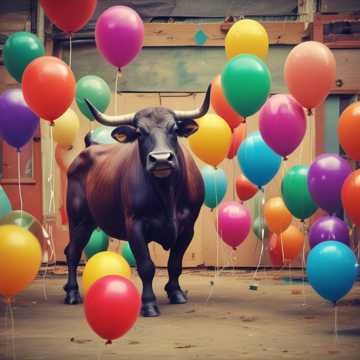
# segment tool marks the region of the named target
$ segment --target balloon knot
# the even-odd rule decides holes
[[[53,126],[51,127],[55,126],[55,124],[54,120],[50,120],[50,126]]]
[[[4,297],[4,299],[3,300],[6,305],[10,305],[12,302],[11,297]]]
[[[307,115],[310,116],[313,114],[311,109],[307,109]]]
[[[241,122],[242,124],[246,124],[246,118],[245,116]]]
[[[232,248],[235,252],[237,249],[236,247],[232,247]]]
[[[112,341],[111,340],[107,340],[105,344],[106,345],[111,345],[112,343]]]
[[[284,156],[283,160],[286,161],[288,160],[288,157],[286,156]]]

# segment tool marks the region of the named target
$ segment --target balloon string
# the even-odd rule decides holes
[[[236,170],[235,157],[233,157],[232,162],[233,177],[232,196],[234,202],[235,200],[235,195],[236,179]]]
[[[261,202],[259,202],[259,213],[260,217],[261,235],[261,248],[258,263],[255,271],[253,276],[253,280],[255,280],[256,276],[257,276],[258,270],[260,266],[263,254],[264,248],[264,241],[265,227],[263,215],[263,210],[265,202],[265,189],[264,192],[262,194]]]
[[[338,339],[338,308],[336,304],[334,306],[334,343],[335,351],[337,351]]]
[[[69,66],[71,70],[72,67],[72,35],[70,32],[69,37]]]
[[[11,303],[10,303],[6,306],[8,306],[10,319],[11,333],[11,345],[12,359],[15,360],[16,360],[16,356],[15,337],[15,326],[13,309]]]
[[[21,215],[22,217],[23,207],[22,189],[21,187],[21,175],[20,154],[20,150],[18,150],[17,153],[17,166],[18,184],[18,190],[19,194],[20,206]]]
[[[54,152],[53,128],[52,124],[50,127],[50,167],[48,179],[48,182],[50,190],[50,197],[49,201],[48,210],[49,215],[53,215],[55,212],[55,208],[54,187],[55,186],[54,179],[54,166],[53,162]]]
[[[119,79],[122,75],[120,68],[116,70],[115,82],[114,99],[114,115],[117,115],[118,113],[118,85]]]
[[[302,267],[303,271],[302,282],[302,286],[303,304],[301,305],[306,306],[307,304],[306,292],[305,283],[306,265],[305,262],[305,241],[303,242],[302,253]],[[306,230],[305,221],[303,224],[303,228],[304,236],[306,236]]]
[[[48,270],[49,262],[49,253],[46,249],[45,255],[46,253],[46,263],[44,271],[42,278],[43,292],[44,300],[46,301],[48,300],[47,291],[47,285],[46,280]],[[45,240],[46,238],[47,244],[48,246],[50,242],[49,240],[49,236],[46,230],[42,227],[42,235]],[[50,249],[50,246],[49,247]]]

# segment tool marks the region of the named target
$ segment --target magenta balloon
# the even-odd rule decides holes
[[[269,98],[260,110],[259,121],[259,129],[262,137],[269,147],[270,147],[277,153],[285,158],[297,148],[301,142],[306,132],[306,118],[304,110],[302,107],[292,96],[283,94],[277,94]]]
[[[239,245],[244,241],[249,233],[251,225],[251,217],[248,209],[239,203],[234,201],[225,201],[219,206],[218,213],[218,231],[224,242],[230,246],[235,249]]]
[[[113,6],[104,11],[97,20],[95,34],[97,47],[108,62],[120,69],[130,63],[137,55],[140,51],[143,45],[144,35],[144,25],[139,15],[132,9],[126,6]]]
[[[333,214],[341,209],[341,191],[343,183],[352,170],[349,163],[339,155],[331,153],[326,153],[317,157],[310,166],[308,174],[308,188],[312,198],[317,205],[328,212],[329,214]]]

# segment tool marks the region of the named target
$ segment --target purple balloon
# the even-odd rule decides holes
[[[12,146],[19,150],[32,138],[39,124],[39,117],[30,110],[24,99],[22,89],[16,88],[5,91],[0,97],[0,132],[5,141]]]
[[[143,45],[144,33],[144,25],[139,15],[133,10],[126,6],[113,6],[104,11],[97,20],[95,34],[97,47],[108,62],[120,69],[132,61],[140,51]]]
[[[330,214],[334,214],[341,209],[341,192],[342,186],[346,178],[352,171],[348,162],[337,154],[326,153],[319,156],[315,159],[310,167],[308,175],[308,185],[309,191],[313,199],[317,204],[320,207],[325,210]]]
[[[263,139],[274,151],[285,158],[297,148],[301,142],[306,132],[306,119],[304,110],[302,107],[292,96],[284,94],[277,94],[269,98],[260,110],[259,119],[259,129]]]
[[[310,227],[309,236],[309,244],[311,248],[315,247],[315,246],[324,241],[335,240],[343,243],[350,246],[350,240],[349,231],[348,227],[346,223],[340,219],[334,216],[325,216],[320,218]]]

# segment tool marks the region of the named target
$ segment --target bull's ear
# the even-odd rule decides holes
[[[136,127],[128,125],[121,125],[113,130],[111,134],[112,137],[117,141],[121,143],[125,143],[132,142],[136,140],[138,135]]]
[[[194,120],[190,119],[189,119],[184,121],[178,122],[176,131],[178,136],[187,137],[191,135],[197,131],[199,127],[197,123]]]

